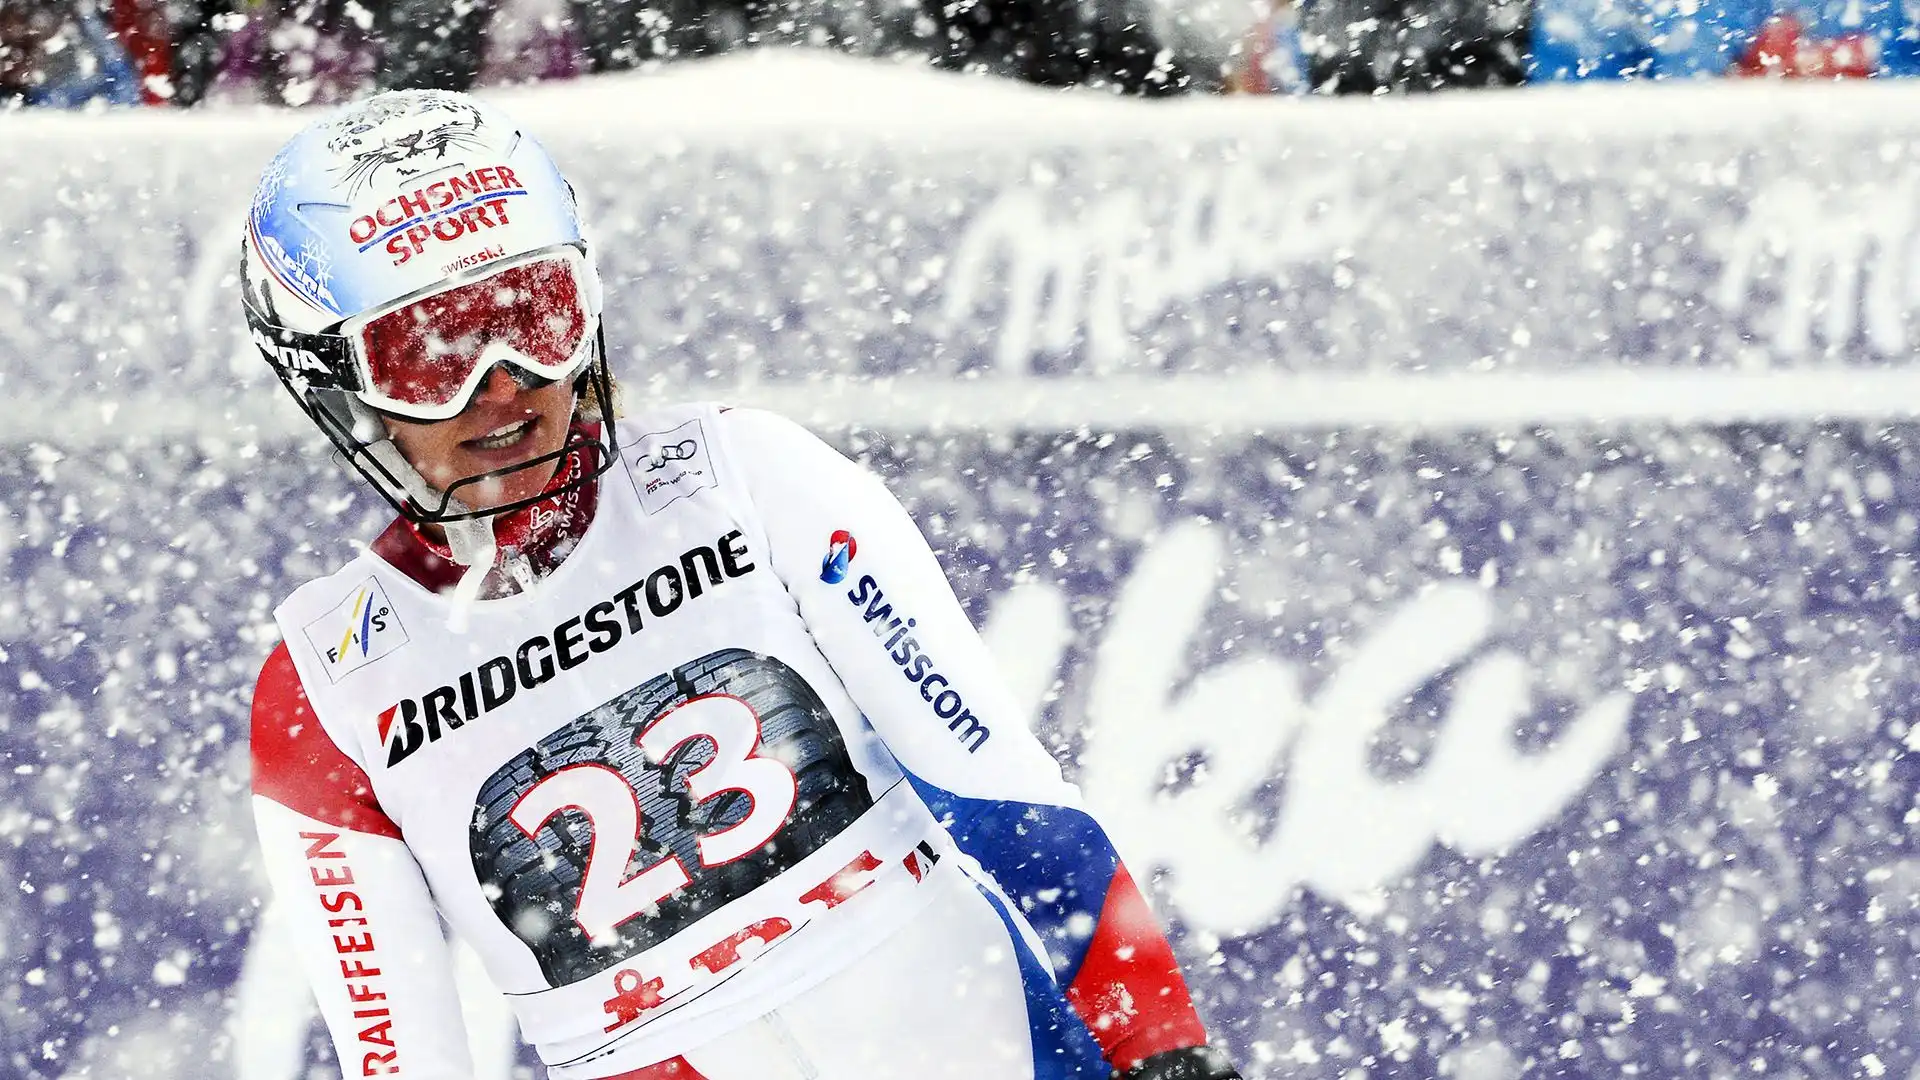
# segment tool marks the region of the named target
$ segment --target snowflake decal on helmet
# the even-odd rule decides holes
[[[323,295],[331,295],[328,287],[331,283],[333,267],[333,258],[329,249],[320,245],[310,245],[302,248],[299,254],[299,265],[308,273]]]
[[[255,190],[250,209],[250,217],[257,218],[271,207],[292,180],[291,162],[295,149],[290,146],[284,148],[272,159],[264,170]]]

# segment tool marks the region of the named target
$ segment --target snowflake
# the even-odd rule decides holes
[[[291,147],[274,156],[264,171],[256,189],[249,217],[258,217],[271,205],[289,184],[291,179],[290,159]]]
[[[321,293],[331,299],[330,286],[333,263],[331,250],[324,245],[318,244],[308,244],[302,246],[300,253],[301,268],[308,273],[317,285]]]

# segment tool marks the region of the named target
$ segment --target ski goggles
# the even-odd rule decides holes
[[[592,357],[598,304],[592,273],[580,248],[560,246],[489,264],[469,278],[377,308],[344,321],[339,328],[357,378],[357,396],[370,407],[414,420],[428,421],[448,419],[462,411],[496,365],[507,364],[522,384],[558,381],[575,376]]]

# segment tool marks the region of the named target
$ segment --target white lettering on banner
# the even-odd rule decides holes
[[[1149,205],[1142,191],[1129,188],[1088,199],[1071,221],[1056,221],[1044,193],[1028,187],[1007,191],[971,222],[957,244],[944,284],[943,316],[950,324],[964,322],[1004,287],[1007,296],[994,358],[1000,372],[1024,375],[1035,352],[1068,350],[1084,329],[1087,359],[1096,373],[1110,373],[1135,352],[1134,332],[1181,303],[1197,299],[1210,289],[1238,281],[1282,282],[1298,267],[1332,262],[1356,241],[1368,223],[1345,176],[1277,178],[1246,162],[1193,168],[1167,203]]]
[[[1797,357],[1813,350],[1816,338],[1831,349],[1845,346],[1862,330],[1868,347],[1885,356],[1903,355],[1910,348],[1909,316],[1920,303],[1920,242],[1915,217],[1916,185],[1821,187],[1794,177],[1763,187],[1751,200],[1746,218],[1718,242],[1723,260],[1720,277],[1710,296],[1715,304],[1737,316],[1756,303],[1753,287],[1761,282],[1777,290],[1765,334],[1780,353]]]
[[[1150,547],[1119,595],[1094,659],[1087,712],[1091,724],[1079,779],[1084,792],[1137,872],[1155,865],[1172,870],[1172,901],[1187,924],[1216,933],[1248,933],[1272,922],[1302,885],[1364,912],[1378,904],[1378,891],[1404,876],[1437,842],[1473,856],[1497,855],[1551,821],[1593,780],[1621,747],[1633,702],[1625,691],[1607,695],[1581,712],[1548,751],[1523,754],[1511,740],[1518,721],[1531,714],[1530,673],[1522,658],[1507,650],[1480,651],[1492,629],[1492,603],[1483,588],[1465,583],[1440,584],[1388,617],[1310,701],[1302,692],[1299,670],[1276,657],[1243,658],[1206,670],[1176,695],[1187,649],[1217,589],[1223,542],[1212,527],[1191,522],[1172,529]],[[1409,694],[1464,662],[1430,759],[1416,776],[1384,780],[1369,768],[1370,741]],[[1025,586],[1019,623],[991,618],[985,632],[996,656],[1027,655],[1022,671],[1036,666],[1020,628],[1033,620],[1036,586]],[[1176,794],[1161,791],[1168,768],[1198,750],[1206,756],[1206,776]],[[1285,771],[1285,786],[1277,827],[1245,801]]]

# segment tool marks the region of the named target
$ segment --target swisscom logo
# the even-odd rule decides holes
[[[857,553],[857,543],[851,533],[845,530],[837,530],[831,534],[827,552],[821,564],[820,579],[827,584],[839,584],[847,577],[850,563]]]
[[[320,656],[331,679],[336,682],[346,675],[396,650],[409,640],[383,588],[376,578],[369,577],[336,608],[307,625],[303,630],[311,647]]]

